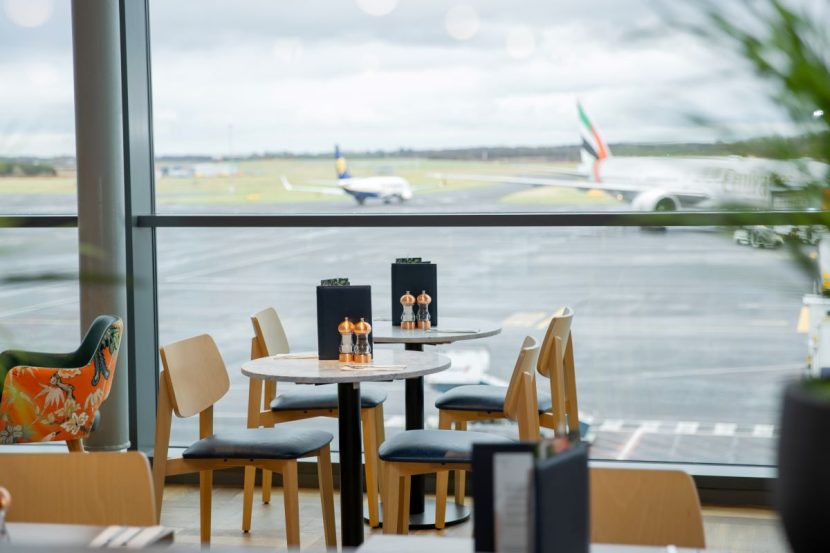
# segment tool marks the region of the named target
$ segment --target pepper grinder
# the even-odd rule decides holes
[[[353,361],[357,363],[370,363],[372,360],[372,354],[371,347],[369,344],[368,336],[372,329],[371,325],[362,318],[354,326],[354,330],[356,338],[356,343],[354,349]]]
[[[355,325],[346,317],[338,326],[338,331],[341,336],[341,344],[339,350],[339,362],[349,362],[353,361],[353,334],[355,330]]]
[[[403,309],[401,317],[401,322],[400,326],[402,330],[410,330],[416,328],[416,319],[414,311],[414,306],[416,302],[416,298],[408,291],[399,299]]]
[[[431,318],[429,312],[429,305],[432,300],[425,290],[420,294],[418,295],[416,300],[418,305],[417,324],[417,329],[431,329]]]

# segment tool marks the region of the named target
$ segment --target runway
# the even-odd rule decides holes
[[[421,256],[438,264],[441,314],[492,321],[504,327],[500,336],[437,349],[454,357],[456,371],[473,364],[492,382],[507,381],[524,335],[542,337],[548,318],[562,304],[575,309],[574,336],[580,411],[592,422],[593,458],[773,465],[779,401],[783,384],[804,371],[807,338],[794,331],[802,297],[812,286],[783,250],[757,250],[733,244],[727,232],[706,228],[645,232],[635,228],[309,229],[168,229],[158,229],[159,318],[161,344],[206,332],[214,335],[231,373],[232,390],[216,409],[216,429],[244,426],[248,386],[238,367],[248,358],[251,338],[250,314],[271,305],[280,312],[293,350],[315,349],[315,287],[322,278],[348,276],[354,284],[372,284],[374,316],[390,316],[390,264],[397,257]],[[34,347],[45,339],[67,348],[76,342],[78,319],[77,282],[9,283],[0,288],[0,341],[19,347]],[[6,258],[0,276],[77,271],[77,233],[72,229],[8,230],[0,231],[0,247]],[[402,206],[373,204],[363,212],[420,210],[462,205],[527,211],[533,207],[496,202],[504,187],[485,189],[426,195]],[[390,395],[385,414],[390,433],[403,427],[403,383],[380,384]],[[341,202],[319,202],[278,207],[282,210],[327,212],[354,208]],[[175,421],[173,442],[186,443],[196,439],[196,421]],[[434,400],[439,391],[427,386],[427,421],[435,422]],[[497,423],[481,427],[510,434],[512,427]],[[337,433],[335,420],[296,423],[321,424]],[[458,196],[477,197],[477,201],[458,204]]]

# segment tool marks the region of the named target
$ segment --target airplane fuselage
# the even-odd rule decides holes
[[[793,162],[756,158],[736,157],[682,158],[637,157],[613,157],[582,165],[590,181],[598,183],[623,183],[636,185],[644,191],[637,194],[621,192],[639,208],[649,210],[654,208],[661,195],[660,191],[665,191],[665,197],[676,203],[675,208],[689,207],[698,204],[705,195],[705,204],[716,206],[744,206],[750,208],[772,208],[773,192],[783,192],[801,189],[812,179],[820,179],[826,170],[826,165],[813,161],[804,161],[800,169]],[[636,205],[638,198],[643,205]]]
[[[342,178],[338,180],[338,185],[347,193],[353,196],[360,204],[368,198],[378,198],[386,201],[394,199],[401,201],[408,200],[413,197],[413,192],[411,187],[407,180],[401,177],[395,176],[374,176],[370,177],[354,177]]]

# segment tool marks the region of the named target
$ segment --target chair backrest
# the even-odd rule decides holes
[[[539,439],[538,403],[536,392],[534,366],[536,365],[540,349],[538,342],[528,335],[524,340],[512,373],[505,400],[505,414],[519,423],[519,429],[520,439],[535,441]]]
[[[0,485],[11,491],[12,503],[7,515],[7,520],[17,522],[148,526],[156,524],[155,501],[149,465],[145,456],[137,452],[102,452],[85,454],[69,453],[5,453],[0,456]]]
[[[251,316],[251,320],[254,330],[256,342],[261,356],[266,356],[289,353],[289,344],[283,326],[275,309],[273,308],[267,308]]]
[[[544,376],[550,378],[551,369],[557,363],[563,362],[566,354],[567,345],[570,339],[570,332],[573,316],[573,310],[569,307],[562,307],[552,317],[543,340],[537,366],[538,372]],[[555,355],[556,350],[557,340],[558,339],[560,346],[558,353],[558,360]]]
[[[590,477],[591,543],[605,543],[662,546],[673,545],[690,548],[705,548],[704,530],[698,494],[692,478],[682,471],[611,468],[592,468]]]
[[[570,434],[579,431],[579,417],[573,347],[573,340],[571,329],[574,312],[570,307],[563,307],[557,311],[550,321],[541,348],[537,369],[539,373],[549,378],[552,403],[552,413],[545,416],[552,417],[552,426],[558,435]]]
[[[211,336],[204,334],[169,344],[160,348],[161,358],[168,380],[170,398],[174,412],[180,417],[189,417],[199,413],[210,407],[226,394],[230,386],[227,370],[217,346]]]

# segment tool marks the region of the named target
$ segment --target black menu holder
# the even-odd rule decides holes
[[[337,330],[340,323],[347,317],[355,324],[362,318],[372,325],[371,287],[367,285],[355,286],[317,286],[317,316],[318,356],[320,360],[339,360],[340,335]],[[369,336],[369,343],[374,352],[372,332]]]
[[[562,552],[573,553],[588,553],[590,549],[590,532],[588,444],[577,444],[551,457],[535,461],[532,471],[529,513],[531,540],[531,551],[535,553]],[[473,521],[474,551],[484,553],[494,552],[496,543],[496,527],[494,487],[494,455],[504,453],[527,453],[535,456],[537,443],[518,442],[510,444],[474,444],[472,455]]]
[[[392,299],[391,320],[393,326],[400,326],[403,309],[399,299],[408,291],[416,297],[424,290],[432,299],[429,309],[431,326],[438,326],[437,308],[438,304],[437,283],[437,265],[433,263],[392,263],[391,268],[391,289]],[[414,309],[417,315],[417,304]]]
[[[536,444],[525,442],[516,443],[482,444],[474,444],[472,452],[472,469],[471,473],[473,494],[473,521],[474,551],[481,553],[491,553],[495,551],[495,531],[494,476],[493,460],[496,453],[535,453]]]
[[[590,530],[588,448],[586,444],[578,444],[552,457],[538,462],[534,471],[534,548],[536,553],[559,551],[571,553],[588,553],[590,549]]]

